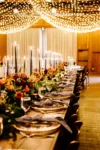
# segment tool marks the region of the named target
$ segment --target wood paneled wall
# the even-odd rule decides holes
[[[4,35],[0,34],[0,61],[2,61],[2,58],[7,55],[7,35]]]
[[[98,55],[100,52],[100,30],[98,31],[87,33],[78,33],[77,38],[77,42],[78,46],[77,44],[78,49],[88,49],[88,68],[92,71],[100,72],[100,68],[99,70],[100,67],[98,67],[98,64],[100,64],[99,60],[100,61],[99,55],[97,56],[99,57],[96,57],[98,52]],[[94,66],[94,61],[95,63],[95,69]],[[96,63],[97,62],[99,63]]]

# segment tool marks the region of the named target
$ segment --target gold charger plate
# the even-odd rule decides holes
[[[35,121],[33,121],[30,125],[29,127],[28,127],[24,125],[22,125],[19,123],[15,125],[13,125],[15,128],[21,132],[23,132],[27,134],[27,135],[33,133],[37,135],[46,135],[51,134],[57,131],[60,126],[61,125],[57,122],[50,122],[44,121],[41,123],[42,122],[38,123]],[[49,114],[47,114],[43,116],[50,117]],[[57,116],[59,115],[53,114],[51,117],[55,115]]]
[[[44,107],[40,107],[32,106],[30,107],[37,111],[51,111],[49,112],[54,111],[59,111],[63,109],[65,109],[69,106],[66,106],[64,103],[63,105],[55,106],[56,107],[52,106],[46,107],[47,106]]]

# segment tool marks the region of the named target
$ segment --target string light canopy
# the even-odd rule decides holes
[[[41,17],[51,24],[61,29],[62,29],[75,32],[88,32],[100,29],[100,0],[32,0],[33,6],[36,12],[41,15]]]
[[[18,32],[16,31],[21,31],[36,23],[41,17],[48,22],[54,26],[58,28],[63,29],[68,31],[79,32],[87,32],[96,30],[100,29],[100,0],[0,0],[0,33],[6,34],[9,33]]]
[[[31,1],[25,0],[27,1],[23,0],[19,0],[21,1],[15,0],[7,0],[3,1],[5,0],[0,0],[0,33],[5,34],[21,31],[36,23],[40,19],[40,15],[39,15],[34,11],[33,6],[31,3]]]

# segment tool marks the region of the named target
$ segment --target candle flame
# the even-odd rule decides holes
[[[23,57],[25,61],[26,57],[26,56]]]
[[[17,44],[16,40],[15,42],[14,40],[14,46],[18,45]]]
[[[31,46],[28,47],[30,48],[28,49],[33,50],[33,47]]]

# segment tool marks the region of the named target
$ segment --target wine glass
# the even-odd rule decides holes
[[[0,94],[2,98],[5,98],[7,96],[7,92],[5,90],[1,90]]]
[[[3,131],[3,119],[4,118],[0,117],[0,135],[2,135]]]
[[[44,87],[40,87],[38,90],[38,94],[41,99],[43,98],[46,92],[46,88]]]
[[[27,112],[30,108],[30,102],[31,98],[29,97],[22,97],[21,100],[21,108],[25,111],[23,112]]]
[[[49,92],[52,90],[53,85],[52,81],[47,81],[46,83],[46,87]]]

